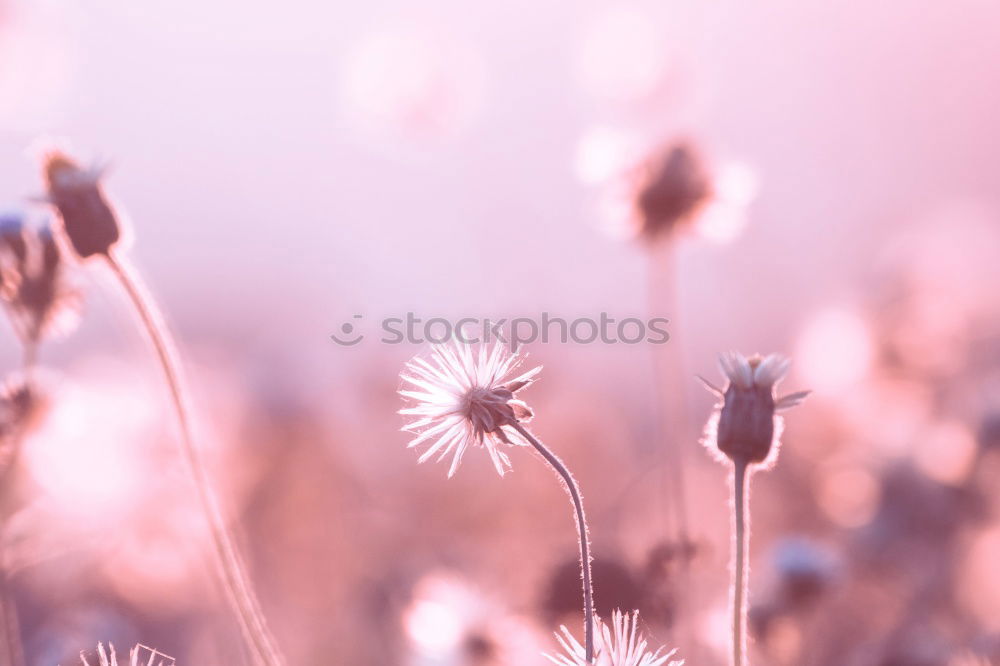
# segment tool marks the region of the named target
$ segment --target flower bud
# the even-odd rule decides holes
[[[799,404],[809,392],[800,392],[775,400],[775,386],[787,373],[790,362],[779,355],[745,357],[734,351],[720,357],[720,366],[730,383],[724,391],[702,379],[708,388],[723,400],[717,418],[713,422],[714,428],[709,437],[710,443],[732,460],[750,463],[761,463],[767,460],[780,435],[781,420],[775,413]]]
[[[110,250],[120,239],[121,232],[118,220],[112,208],[106,199],[100,184],[101,170],[83,169],[69,157],[59,152],[52,152],[44,157],[43,171],[50,201],[56,208],[62,220],[62,228],[70,244],[78,255],[84,259],[97,254],[108,254]]]

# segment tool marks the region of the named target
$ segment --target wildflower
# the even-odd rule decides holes
[[[96,256],[105,260],[128,297],[152,344],[169,390],[180,434],[179,445],[211,532],[217,565],[231,605],[236,613],[248,647],[256,663],[271,666],[285,663],[268,628],[244,569],[238,550],[212,491],[194,435],[186,385],[173,338],[153,297],[145,288],[139,275],[117,249],[123,232],[115,212],[105,196],[101,184],[103,168],[83,168],[62,152],[51,151],[43,157],[43,173],[48,192],[47,201],[56,208],[62,223],[60,227],[66,241],[81,259]]]
[[[0,298],[7,309],[16,332],[27,349],[33,349],[46,336],[65,333],[73,327],[78,319],[81,300],[80,293],[68,284],[64,275],[65,263],[50,228],[35,229],[25,226],[19,217],[8,217],[0,221]]]
[[[467,448],[472,444],[486,447],[498,473],[502,476],[511,468],[510,459],[499,448],[501,444],[531,446],[558,475],[572,502],[579,537],[581,578],[584,598],[585,654],[588,659],[592,657],[594,646],[594,622],[589,533],[579,486],[562,460],[521,424],[532,417],[531,409],[513,396],[533,381],[542,368],[537,367],[512,378],[524,358],[517,353],[510,353],[499,340],[492,349],[482,346],[475,357],[468,345],[457,342],[453,346],[439,345],[434,347],[430,361],[416,357],[407,364],[401,379],[419,390],[400,389],[400,395],[418,402],[415,406],[401,410],[401,414],[418,418],[402,430],[420,433],[408,446],[413,447],[431,439],[435,440],[417,461],[422,462],[437,454],[439,460],[453,453],[449,477],[455,473]]]
[[[713,192],[712,180],[701,156],[691,143],[681,141],[669,147],[661,157],[649,163],[635,202],[640,234],[648,240],[670,235],[678,226],[691,219],[711,199]]]
[[[107,255],[120,238],[121,230],[117,216],[105,196],[100,182],[104,172],[100,167],[83,168],[62,152],[52,151],[45,155],[43,161],[43,171],[48,193],[48,200],[56,208],[62,221],[62,228],[75,252],[83,259],[99,254]]]
[[[498,473],[502,476],[512,468],[509,458],[500,448],[500,444],[525,446],[529,444],[513,425],[531,418],[532,413],[525,403],[514,398],[516,393],[530,384],[540,371],[540,366],[513,377],[524,358],[518,353],[509,353],[499,341],[490,349],[483,345],[475,356],[466,344],[435,345],[428,360],[417,357],[408,362],[401,379],[412,388],[399,389],[400,395],[418,402],[399,413],[417,418],[402,429],[418,435],[407,445],[411,448],[426,442],[433,442],[419,457],[420,464],[436,455],[440,461],[451,453],[453,459],[447,476],[454,476],[469,445],[482,446],[487,450]]]
[[[561,627],[562,635],[555,634],[563,650],[561,655],[543,655],[558,666],[649,666],[682,666],[684,661],[672,660],[675,650],[664,653],[664,648],[660,648],[653,652],[647,648],[648,643],[644,636],[638,632],[638,610],[629,615],[617,610],[612,613],[612,623],[610,627],[597,618],[594,661],[588,661],[583,647],[572,635],[565,626]]]
[[[130,652],[129,666],[174,666],[176,662],[173,658],[145,645],[137,644]],[[97,666],[118,666],[117,656],[113,646],[109,644],[107,651],[102,643],[97,645],[98,661]],[[82,652],[80,656],[84,666],[92,666]]]
[[[9,382],[0,389],[0,475],[4,472],[16,457],[22,437],[38,420],[40,413],[44,411],[45,401],[34,385],[22,380],[15,380]]]
[[[511,613],[496,599],[473,586],[459,576],[445,572],[425,574],[415,585],[412,599],[405,609],[402,618],[408,642],[408,650],[418,663],[432,662],[436,664],[474,664],[481,666],[531,663],[539,653],[541,642],[531,624],[521,617]]]
[[[746,560],[748,530],[746,518],[748,470],[751,464],[763,463],[776,454],[782,422],[775,412],[797,406],[808,394],[808,390],[775,399],[775,386],[787,373],[790,362],[782,356],[773,354],[763,358],[757,354],[749,359],[736,352],[729,352],[720,357],[720,368],[730,383],[724,391],[700,377],[707,388],[722,400],[719,410],[709,421],[704,442],[727,456],[733,462],[733,529],[734,535],[732,601],[733,623],[733,643],[732,666],[742,666],[746,653],[746,589],[748,574]]]
[[[775,353],[763,358],[758,355],[747,358],[737,352],[730,352],[721,356],[719,361],[722,372],[730,382],[725,391],[699,377],[709,390],[723,400],[719,413],[710,421],[706,442],[733,460],[741,459],[749,463],[760,463],[767,460],[772,451],[776,451],[782,428],[781,418],[775,413],[799,405],[810,392],[800,391],[775,400],[775,386],[787,373],[790,361]]]

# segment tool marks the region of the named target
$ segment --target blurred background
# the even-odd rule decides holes
[[[728,474],[698,444],[714,400],[693,376],[721,382],[714,360],[723,349],[787,353],[795,362],[784,389],[815,391],[788,419],[779,464],[754,478],[751,615],[754,663],[897,666],[1000,662],[1000,300],[1000,127],[1000,5],[990,0],[837,3],[814,0],[537,3],[399,2],[250,4],[233,0],[0,0],[0,209],[43,225],[49,212],[30,202],[44,191],[33,146],[54,138],[82,160],[110,165],[105,187],[131,219],[134,257],[180,340],[215,486],[235,524],[264,610],[290,663],[440,666],[541,663],[559,623],[580,627],[575,535],[565,495],[538,457],[514,450],[514,473],[500,480],[485,456],[471,456],[451,481],[444,466],[418,466],[401,428],[398,371],[423,345],[378,343],[377,320],[412,312],[423,317],[668,317],[672,339],[664,346],[533,343],[525,351],[546,370],[524,397],[537,413],[532,429],[566,460],[583,487],[592,525],[598,610],[639,608],[652,642],[676,646],[692,666],[726,663],[729,538]],[[243,664],[236,629],[210,574],[204,526],[176,453],[174,425],[159,371],[121,296],[100,266],[81,265],[69,277],[84,296],[76,330],[42,345],[37,378],[45,407],[19,440],[0,487],[6,591],[17,607],[26,665],[68,664],[99,641],[152,645],[184,664]],[[23,350],[8,326],[0,350],[3,373],[18,373]],[[353,320],[367,336],[357,347],[338,346],[328,337]]]

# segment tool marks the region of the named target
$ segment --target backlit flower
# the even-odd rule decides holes
[[[509,458],[501,449],[501,445],[529,445],[512,425],[530,419],[532,412],[522,401],[515,399],[515,394],[533,381],[542,368],[537,367],[521,374],[515,374],[523,359],[521,354],[508,352],[504,344],[498,341],[491,349],[483,344],[475,354],[467,344],[435,345],[428,359],[417,357],[408,362],[401,376],[404,386],[398,393],[417,403],[399,412],[416,418],[402,429],[419,435],[407,445],[411,448],[426,443],[430,444],[417,461],[421,463],[436,455],[439,461],[450,455],[453,459],[447,476],[454,476],[469,445],[482,446],[487,450],[498,473],[502,476],[512,467]]]
[[[509,666],[535,663],[541,649],[541,639],[531,624],[524,618],[509,611],[501,602],[454,574],[447,572],[435,572],[423,576],[415,585],[412,598],[402,615],[410,659],[403,661],[404,666]]]
[[[120,239],[121,230],[117,216],[106,198],[101,185],[103,169],[95,167],[83,168],[68,156],[58,151],[51,151],[43,157],[43,173],[48,193],[48,201],[58,210],[64,232],[75,252],[83,259],[98,254],[107,254]]]
[[[174,658],[166,655],[154,649],[138,643],[130,652],[129,666],[174,666],[175,662]],[[103,645],[98,643],[97,654],[98,659],[97,666],[118,666],[119,662],[113,646],[109,644],[107,651]],[[83,666],[91,666],[91,663],[83,653],[80,654]]]
[[[659,648],[655,652],[649,649],[647,640],[638,630],[638,610],[631,614],[624,614],[619,609],[612,613],[612,624],[609,626],[597,618],[597,630],[595,634],[595,652],[593,664],[597,666],[682,666],[684,661],[670,659],[676,654],[675,650],[664,652],[664,648]],[[555,634],[563,652],[557,656],[543,655],[558,666],[591,666],[586,657],[584,648],[563,625],[561,634]]]
[[[681,224],[690,219],[709,201],[713,193],[712,178],[700,154],[691,143],[679,142],[669,148],[660,156],[646,165],[646,172],[635,202],[640,234],[648,240],[669,235]]]
[[[0,477],[4,474],[12,461],[17,456],[23,436],[37,423],[45,410],[46,402],[41,392],[33,385],[20,378],[6,381],[0,389]]]
[[[790,365],[790,360],[774,353],[765,357],[757,355],[748,358],[737,352],[729,352],[719,357],[720,368],[730,382],[725,390],[719,389],[703,378],[700,378],[709,390],[722,399],[720,409],[710,421],[706,436],[706,444],[717,447],[719,451],[734,460],[739,459],[752,463],[765,462],[772,451],[776,451],[782,428],[781,418],[775,413],[799,405],[810,391],[799,392],[775,399],[775,386],[786,374]]]
[[[65,265],[58,246],[49,228],[35,229],[27,226],[16,216],[0,220],[0,297],[10,316],[14,329],[25,345],[35,346],[47,335],[65,333],[74,326],[78,318],[81,299],[79,292],[67,283],[64,272]]]

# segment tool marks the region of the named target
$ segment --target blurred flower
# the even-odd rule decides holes
[[[642,184],[636,198],[640,234],[647,240],[653,240],[661,236],[669,235],[680,224],[690,219],[708,200],[712,193],[711,179],[702,157],[692,143],[681,141],[671,146],[660,156],[647,164]]]
[[[819,596],[836,577],[838,566],[835,556],[824,547],[806,538],[788,538],[781,541],[777,546],[774,553],[774,564],[779,580],[779,594],[783,601],[791,606],[796,607],[809,602]]]
[[[14,328],[26,348],[32,349],[46,336],[66,333],[77,323],[81,303],[81,294],[68,284],[64,276],[65,265],[56,242],[49,228],[37,229],[27,227],[19,217],[0,218],[0,296],[10,316]]]
[[[19,379],[14,379],[0,389],[0,475],[17,455],[21,440],[24,434],[36,420],[44,408],[44,400],[35,386]]]
[[[172,666],[176,663],[174,659],[152,648],[139,644],[134,647],[130,652],[129,666]],[[107,651],[102,644],[98,644],[97,652],[99,661],[96,666],[118,666],[118,661],[113,645],[110,645]],[[85,655],[81,653],[81,660],[84,666],[91,666]]]
[[[597,629],[595,640],[595,666],[681,666],[684,661],[670,660],[676,651],[671,651],[664,654],[662,647],[653,652],[647,649],[647,642],[644,636],[638,632],[638,611],[629,615],[617,610],[612,613],[612,623],[611,627],[597,619]],[[589,666],[586,659],[584,647],[575,639],[565,626],[562,626],[562,635],[556,634],[564,653],[557,656],[543,655],[558,666]]]
[[[457,576],[445,573],[432,573],[421,579],[415,587],[412,601],[404,612],[403,620],[413,659],[413,664],[441,666],[520,666],[525,663],[531,663],[542,648],[534,630],[523,620],[510,614],[493,600]]]
[[[706,444],[717,449],[733,460],[739,459],[753,463],[761,463],[767,460],[772,450],[776,452],[781,432],[781,419],[775,413],[796,406],[808,395],[810,391],[800,391],[775,400],[775,386],[787,373],[791,361],[775,353],[764,357],[757,355],[748,358],[737,352],[728,352],[719,358],[720,368],[730,382],[725,391],[700,378],[709,390],[723,400],[719,412],[710,419],[706,434]]]
[[[410,448],[430,440],[434,440],[418,460],[421,464],[437,453],[439,460],[454,453],[448,476],[454,475],[467,448],[472,444],[486,447],[498,473],[502,476],[512,467],[508,456],[498,448],[502,445],[529,445],[511,425],[531,418],[532,412],[523,402],[514,398],[515,393],[530,384],[542,368],[537,367],[515,377],[511,377],[524,359],[519,353],[509,353],[499,340],[490,350],[483,344],[475,356],[468,345],[457,342],[452,345],[434,345],[429,361],[416,357],[407,363],[400,379],[418,390],[400,389],[400,395],[418,402],[415,406],[400,410],[400,414],[417,417],[415,421],[404,426],[403,430],[420,434],[408,444]]]
[[[43,155],[43,170],[47,188],[49,202],[54,205],[62,220],[62,228],[75,252],[84,259],[97,254],[107,254],[120,239],[121,230],[115,213],[105,197],[100,182],[105,170],[97,167],[82,168],[72,159],[58,150],[52,150]]]
[[[699,236],[715,242],[733,241],[746,224],[746,208],[757,193],[757,175],[748,165],[730,161],[713,164],[694,140],[676,139],[651,156],[637,159],[636,141],[623,134],[613,136],[606,131],[602,135],[586,136],[587,142],[581,143],[577,166],[585,180],[606,180],[605,194],[602,202],[603,214],[611,232],[653,243],[672,237],[680,230],[690,230]]]

